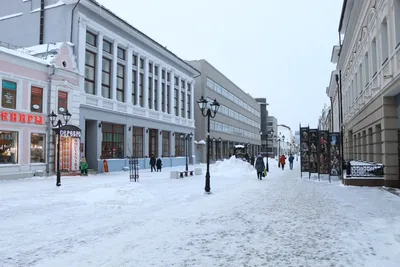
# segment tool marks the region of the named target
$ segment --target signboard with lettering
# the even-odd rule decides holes
[[[60,135],[63,136],[77,137],[79,138],[81,137],[81,133],[80,131],[72,130],[60,130]]]
[[[4,121],[19,123],[35,124],[39,125],[43,125],[44,123],[43,116],[41,115],[28,114],[15,112],[1,111],[0,116],[1,120]]]

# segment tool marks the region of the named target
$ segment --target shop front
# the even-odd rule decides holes
[[[66,125],[60,128],[60,170],[63,175],[74,175],[79,173],[80,158],[81,147],[80,143],[81,131],[79,127],[72,125]],[[57,148],[58,140],[54,134],[56,146]],[[55,162],[57,162],[57,153],[55,153]],[[55,172],[57,171],[56,168],[57,164],[55,164]]]

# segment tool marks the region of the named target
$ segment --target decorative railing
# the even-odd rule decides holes
[[[348,178],[352,178],[373,177],[377,177],[382,178],[384,175],[384,165],[382,164],[377,163],[361,162],[348,162],[346,166],[346,177]]]

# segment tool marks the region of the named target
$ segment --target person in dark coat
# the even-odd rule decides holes
[[[250,159],[250,163],[254,168],[255,159],[254,155],[252,155]]]
[[[290,170],[294,170],[293,169],[294,156],[291,154],[290,153],[289,160]]]
[[[161,173],[162,166],[162,162],[161,158],[158,158],[156,162],[157,172],[160,171]]]
[[[151,172],[153,172],[153,168],[154,170],[155,172],[156,170],[156,166],[155,168],[156,163],[156,159],[154,155],[152,155],[150,159]]]
[[[265,164],[262,156],[260,155],[259,155],[256,160],[255,164],[255,168],[257,172],[257,176],[259,180],[262,180],[262,176],[265,168]]]

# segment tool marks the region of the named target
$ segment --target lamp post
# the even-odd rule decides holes
[[[61,186],[61,182],[60,163],[60,149],[61,137],[60,139],[61,133],[61,127],[67,125],[71,117],[71,114],[67,111],[62,114],[65,122],[64,124],[59,118],[57,121],[58,115],[54,113],[54,110],[49,116],[49,117],[51,124],[55,129],[52,129],[56,132],[58,140],[57,147],[57,168],[56,175],[57,179],[56,182],[56,186]]]
[[[217,113],[220,106],[220,105],[216,100],[216,99],[211,103],[209,103],[202,95],[201,97],[197,102],[201,111],[202,115],[207,118],[207,168],[205,178],[205,191],[207,194],[211,194],[210,179],[209,167],[210,161],[210,147],[211,143],[210,134],[210,119],[215,117]]]
[[[193,134],[191,133],[187,134],[181,134],[181,139],[185,139],[185,150],[186,166],[186,172],[188,172],[188,141],[192,138]]]

